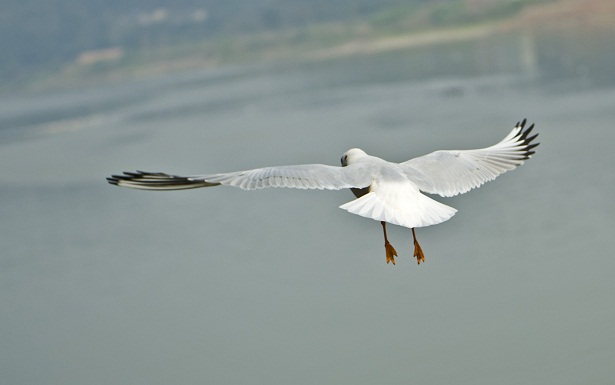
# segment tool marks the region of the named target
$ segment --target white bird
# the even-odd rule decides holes
[[[396,251],[387,239],[386,223],[412,228],[414,243],[414,256],[419,264],[424,260],[424,254],[416,238],[415,228],[439,224],[451,218],[457,210],[434,200],[422,193],[437,194],[445,198],[467,192],[522,164],[534,154],[533,148],[540,143],[531,143],[538,135],[529,136],[534,124],[525,129],[525,118],[501,141],[490,147],[471,150],[441,150],[400,163],[392,163],[366,153],[361,149],[353,148],[344,153],[341,159],[341,167],[319,164],[313,164],[269,167],[237,172],[184,176],[139,171],[127,172],[107,178],[108,182],[114,185],[147,190],[177,190],[227,185],[249,190],[271,187],[283,187],[303,189],[323,189],[336,190],[350,188],[357,198],[339,207],[354,214],[380,221],[384,234],[386,261],[395,264]]]

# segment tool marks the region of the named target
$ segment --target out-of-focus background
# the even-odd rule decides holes
[[[615,377],[615,249],[613,245],[615,176],[615,2],[608,0],[178,0],[172,1],[20,0],[0,4],[0,384],[370,384],[393,383],[450,384],[612,384]],[[386,265],[380,224],[336,208],[354,197],[349,191],[295,191],[272,189],[247,192],[231,188],[155,193],[116,188],[105,183],[109,174],[138,169],[184,174],[230,171],[279,164],[322,163],[337,165],[342,153],[353,146],[392,161],[403,161],[435,150],[484,147],[499,141],[524,117],[535,123],[541,143],[535,156],[523,166],[463,196],[437,199],[460,210],[448,223],[417,230],[427,260],[419,267],[413,258],[410,230],[390,225],[389,237],[399,253],[397,266]]]

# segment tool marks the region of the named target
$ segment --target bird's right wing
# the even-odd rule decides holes
[[[107,179],[109,183],[120,186],[148,190],[177,190],[226,185],[238,187],[247,190],[275,187],[282,187],[302,189],[324,189],[335,190],[347,188],[363,188],[369,186],[372,181],[371,173],[362,166],[339,167],[319,164],[269,167],[243,171],[205,175],[187,176],[170,175],[163,173],[155,173],[139,171],[135,172],[126,172],[122,175],[114,175]]]
[[[522,164],[534,154],[533,150],[539,143],[531,143],[539,134],[529,135],[535,125],[532,125],[525,129],[526,119],[516,125],[513,129],[505,138],[495,145],[485,148],[472,150],[436,151],[421,157],[415,158],[400,164],[402,169],[410,180],[422,191],[448,197],[466,192],[496,178],[497,176]]]

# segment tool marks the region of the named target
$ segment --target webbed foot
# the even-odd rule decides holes
[[[421,248],[421,247],[417,241],[415,241],[414,244],[415,247],[414,252],[414,257],[418,258],[417,259],[417,262],[420,266],[420,263],[425,261],[425,257]]]
[[[396,263],[394,257],[397,256],[397,253],[393,246],[387,241],[385,244],[386,257],[386,261],[387,265],[390,261],[394,266]]]
[[[412,232],[414,243],[415,248],[414,249],[414,256],[417,258],[417,262],[420,266],[420,263],[425,261],[425,257],[423,253],[422,249],[418,242],[416,238],[415,230],[416,229],[412,228]]]

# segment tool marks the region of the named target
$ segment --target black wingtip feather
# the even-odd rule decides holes
[[[529,134],[531,133],[535,126],[533,123],[528,127],[525,130],[524,127],[527,121],[525,118],[521,123],[518,123],[516,127],[521,128],[517,139],[520,143],[520,144],[524,146],[524,159],[527,159],[536,152],[531,150],[536,147],[541,143],[531,143],[540,135],[537,133],[531,136]]]
[[[541,143],[533,143],[535,144],[531,144],[526,146],[526,150],[530,150],[538,146]]]
[[[528,139],[526,139],[533,129],[534,128],[534,124],[532,124],[532,125],[523,131],[522,131],[521,135],[519,139],[521,140],[525,140],[530,141],[534,139],[537,135],[537,134],[534,136]]]
[[[165,174],[160,172],[147,172],[138,170],[135,172],[123,172],[123,175],[113,175],[107,178],[108,183],[118,186],[149,190],[180,190],[220,185],[218,183],[210,183],[200,180],[194,180],[189,177]]]

